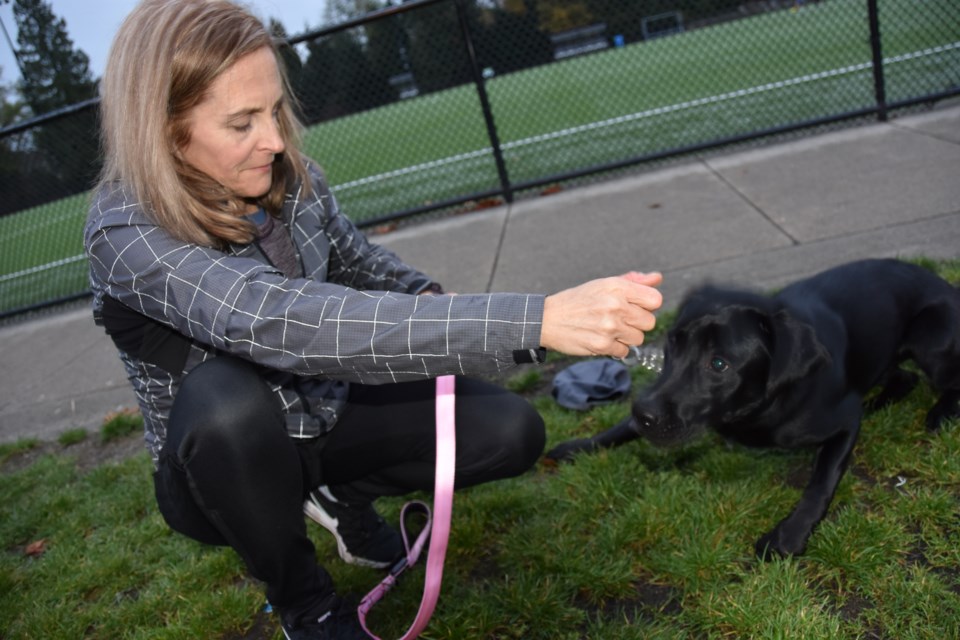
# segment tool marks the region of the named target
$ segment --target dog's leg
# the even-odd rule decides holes
[[[864,404],[865,411],[869,413],[881,409],[906,397],[915,387],[919,381],[919,375],[894,365],[885,375],[881,382],[882,388],[874,397]]]
[[[545,454],[545,458],[559,462],[571,461],[576,454],[586,452],[592,452],[602,449],[616,447],[638,438],[638,434],[633,425],[633,417],[628,417],[609,429],[590,438],[568,440],[558,445]]]
[[[945,420],[952,419],[960,419],[960,391],[946,391],[941,396],[935,405],[931,408],[926,417],[926,426],[929,431],[938,431]]]
[[[859,406],[857,406],[855,419],[852,427],[840,432],[830,440],[821,445],[817,453],[811,479],[790,515],[779,522],[772,530],[761,537],[755,545],[756,554],[766,561],[778,556],[783,557],[802,554],[813,531],[826,514],[837,487],[847,467],[859,430]],[[855,398],[846,402],[849,411],[855,410],[850,404],[860,405]]]
[[[936,404],[931,408],[926,417],[926,428],[931,431],[937,431],[945,420],[960,418],[960,288],[951,288],[948,294],[943,294],[923,308],[909,327],[909,332],[903,343],[903,350],[910,354],[915,362],[926,375],[934,389],[941,394]]]

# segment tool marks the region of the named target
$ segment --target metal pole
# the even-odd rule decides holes
[[[878,120],[886,122],[888,118],[885,90],[885,83],[877,0],[867,0],[868,16],[874,83],[874,90],[877,107]]]
[[[493,115],[486,92],[484,79],[476,58],[474,47],[470,36],[466,10],[463,5],[463,0],[455,0],[454,2],[458,16],[472,75],[478,94],[497,169],[503,195],[507,203],[513,203],[513,191],[506,167]]]

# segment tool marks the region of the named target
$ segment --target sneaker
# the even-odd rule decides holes
[[[350,504],[336,499],[325,485],[310,492],[304,504],[304,510],[307,516],[331,532],[335,536],[340,557],[347,563],[376,568],[386,568],[392,566],[404,553],[402,540],[398,532],[376,513],[370,503]]]
[[[344,603],[340,598],[333,596],[332,600],[319,606],[320,611],[306,612],[294,618],[280,614],[281,626],[284,635],[287,640],[369,640],[370,638],[360,625],[356,611]]]

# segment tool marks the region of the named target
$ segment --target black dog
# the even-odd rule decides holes
[[[658,445],[683,442],[707,426],[734,442],[757,447],[817,447],[812,477],[793,511],[755,544],[761,558],[802,553],[814,528],[824,518],[857,440],[866,393],[875,387],[882,387],[868,408],[877,408],[906,396],[919,379],[898,365],[911,358],[942,395],[926,416],[926,428],[936,431],[946,419],[960,417],[960,291],[922,267],[894,260],[868,260],[846,264],[790,285],[773,297],[709,286],[695,291],[683,302],[665,343],[664,369],[654,384],[634,401],[631,418],[592,438],[568,441],[549,451],[547,458],[569,460],[575,453],[617,446],[641,436]]]

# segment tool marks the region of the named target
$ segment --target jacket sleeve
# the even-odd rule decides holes
[[[506,294],[444,296],[420,296],[390,291],[361,291],[343,284],[304,279],[288,279],[268,264],[179,241],[151,222],[138,206],[125,203],[122,197],[105,195],[95,201],[84,234],[94,293],[109,295],[149,317],[162,322],[200,342],[277,370],[369,383],[389,382],[450,374],[473,374],[499,372],[514,365],[513,351],[538,348],[543,306],[542,295]]]

